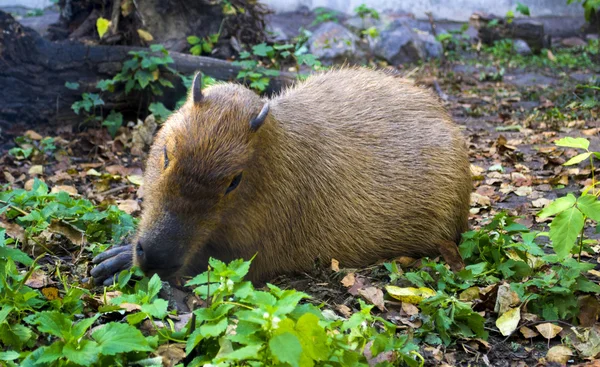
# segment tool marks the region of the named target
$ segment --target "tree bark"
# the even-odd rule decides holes
[[[72,103],[81,99],[82,92],[98,92],[95,86],[99,80],[111,78],[121,70],[123,62],[131,58],[128,52],[135,50],[146,50],[142,48],[119,46],[90,46],[70,41],[52,42],[46,40],[34,31],[18,23],[11,15],[0,11],[0,81],[0,125],[23,123],[27,124],[82,121],[81,117],[74,114],[71,109]],[[199,71],[216,79],[233,81],[241,69],[224,60],[170,52],[175,64],[169,65],[180,73],[189,75]],[[106,110],[112,109],[137,111],[140,101],[121,92],[102,96],[107,103]],[[186,92],[179,78],[173,78],[176,89],[165,89],[165,94],[161,99],[166,106],[172,108],[176,100]],[[267,94],[274,93],[293,83],[295,79],[295,74],[282,72],[280,76],[272,79]],[[65,87],[65,82],[78,82],[80,86],[79,90],[72,90]]]

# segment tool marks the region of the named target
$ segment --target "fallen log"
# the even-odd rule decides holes
[[[83,120],[80,116],[75,115],[71,109],[72,103],[81,99],[82,92],[97,92],[95,85],[99,80],[111,78],[121,70],[123,62],[131,58],[130,51],[139,50],[148,50],[139,47],[86,45],[72,41],[52,42],[45,39],[31,29],[23,26],[7,13],[0,11],[0,83],[0,126],[5,126],[15,123],[33,124],[58,122],[69,123]],[[216,79],[233,81],[241,68],[226,61],[218,59],[171,52],[174,64],[169,65],[179,73],[189,75],[199,71]],[[112,93],[103,97],[108,106],[104,109],[108,112],[111,108],[134,111],[139,109],[140,101],[133,94]],[[173,108],[175,101],[186,92],[179,78],[172,78],[176,89],[165,89],[165,95],[159,99],[168,107]],[[292,73],[283,72],[277,77],[273,78],[266,92],[270,95],[295,82],[296,76]],[[72,90],[65,87],[65,82],[78,82],[80,86],[79,90]]]
[[[545,34],[543,23],[529,19],[516,18],[509,22],[504,18],[493,15],[476,13],[471,16],[470,21],[473,26],[478,30],[478,36],[484,44],[492,45],[496,41],[504,39],[521,39],[525,41],[534,53],[539,53],[542,49],[551,47],[551,39],[549,35]]]

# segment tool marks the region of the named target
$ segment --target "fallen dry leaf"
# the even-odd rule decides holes
[[[163,344],[159,346],[155,353],[162,358],[164,367],[172,367],[179,363],[180,361],[184,359],[186,355],[185,350],[186,344],[180,343],[174,343],[170,344]]]
[[[141,210],[140,206],[137,200],[129,199],[127,200],[119,200],[118,203],[118,208],[128,214],[132,214]]]
[[[355,277],[354,273],[348,273],[341,281],[342,285],[343,285],[348,288],[353,286],[355,282]]]
[[[358,294],[364,299],[375,306],[382,311],[385,311],[384,300],[384,295],[382,290],[378,288],[372,286],[362,289],[358,289]]]
[[[43,139],[43,136],[36,132],[32,130],[27,130],[23,135],[31,139],[32,140],[38,140],[38,141]]]
[[[562,329],[562,328],[558,326],[551,323],[544,323],[542,324],[536,325],[535,327],[542,336],[547,339],[551,339],[555,337]]]
[[[460,293],[459,298],[461,301],[465,301],[469,302],[480,298],[480,291],[478,287],[471,287],[467,289]]]
[[[83,245],[86,241],[86,237],[84,232],[78,229],[67,223],[57,220],[53,220],[48,228],[49,231],[53,233],[57,233],[64,236],[71,241],[74,245]]]
[[[69,195],[76,196],[78,195],[78,191],[77,190],[74,186],[64,185],[56,185],[58,186],[53,186],[51,190],[51,193],[57,193],[63,191],[69,194]]]
[[[44,270],[40,269],[35,269],[25,283],[25,285],[35,289],[39,289],[44,287],[51,283],[49,277]]]
[[[535,331],[525,326],[522,326],[519,330],[524,337],[530,339],[528,338],[533,338],[538,336],[539,334]]]
[[[131,175],[126,178],[133,184],[139,186],[141,186],[143,182],[143,176],[141,175]]]
[[[429,288],[422,287],[418,288],[409,287],[403,288],[395,286],[385,286],[386,290],[392,297],[401,301],[413,304],[419,304],[423,299],[431,297],[436,295],[435,291]]]
[[[580,325],[584,327],[590,327],[594,325],[597,321],[600,314],[600,304],[596,296],[592,295],[581,296],[578,300],[579,312],[578,317]]]
[[[54,287],[46,287],[41,290],[41,291],[45,298],[50,301],[58,299],[60,299],[59,292],[58,288]]]
[[[352,316],[352,310],[348,306],[341,304],[336,306],[336,310],[345,317],[348,318]]]
[[[409,316],[413,316],[419,314],[420,311],[419,310],[416,306],[410,303],[404,302],[402,302],[402,306],[401,307],[403,312],[407,314]]]
[[[41,165],[32,165],[28,171],[29,174],[32,175],[42,175],[43,173],[43,166]]]
[[[501,315],[503,314],[520,303],[520,300],[518,294],[510,289],[510,284],[504,283],[498,287],[498,291],[494,311]]]
[[[507,336],[512,334],[517,327],[521,319],[520,308],[516,307],[517,308],[512,308],[508,310],[499,317],[496,321],[496,325],[500,331],[503,336]]]
[[[339,272],[339,261],[335,259],[332,259],[331,262],[331,270],[335,272]]]
[[[555,363],[558,363],[562,365],[566,365],[569,359],[573,356],[573,352],[566,346],[562,345],[558,345],[549,349],[546,356],[547,361]]]

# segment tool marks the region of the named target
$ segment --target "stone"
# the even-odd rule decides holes
[[[435,59],[440,58],[443,52],[443,48],[441,43],[431,34],[426,32],[418,31],[416,33],[420,40],[424,50],[426,59]]]
[[[513,41],[513,48],[516,53],[520,55],[526,56],[532,54],[532,51],[528,44],[523,40],[521,39],[517,39]]]
[[[582,39],[578,37],[568,37],[570,38],[566,38],[561,41],[561,44],[566,47],[577,47],[586,46],[587,42]]]
[[[378,19],[374,19],[366,16],[364,20],[358,16],[355,16],[348,19],[344,22],[344,26],[357,34],[366,29],[373,27],[380,29],[382,28],[382,21]]]
[[[363,60],[365,55],[360,46],[360,39],[348,29],[340,24],[333,22],[325,22],[317,27],[308,41],[310,52],[317,57],[323,63],[327,65],[335,63],[340,63],[347,62],[351,64],[356,64]]]
[[[373,51],[375,55],[393,65],[414,62],[419,60],[423,60],[426,56],[423,43],[418,35],[411,28],[400,22],[395,21],[385,30],[380,33],[380,37],[374,43],[374,47]]]

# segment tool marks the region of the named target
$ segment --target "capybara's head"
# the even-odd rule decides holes
[[[147,274],[158,273],[162,278],[183,273],[195,256],[201,256],[208,246],[216,246],[208,240],[227,212],[236,209],[241,191],[249,189],[245,185],[244,173],[252,160],[255,149],[255,135],[268,118],[269,107],[255,93],[239,85],[229,84],[214,85],[205,90],[201,89],[201,75],[197,74],[186,103],[167,120],[155,139],[147,162],[143,188],[144,204],[141,220],[134,246],[134,262]]]

